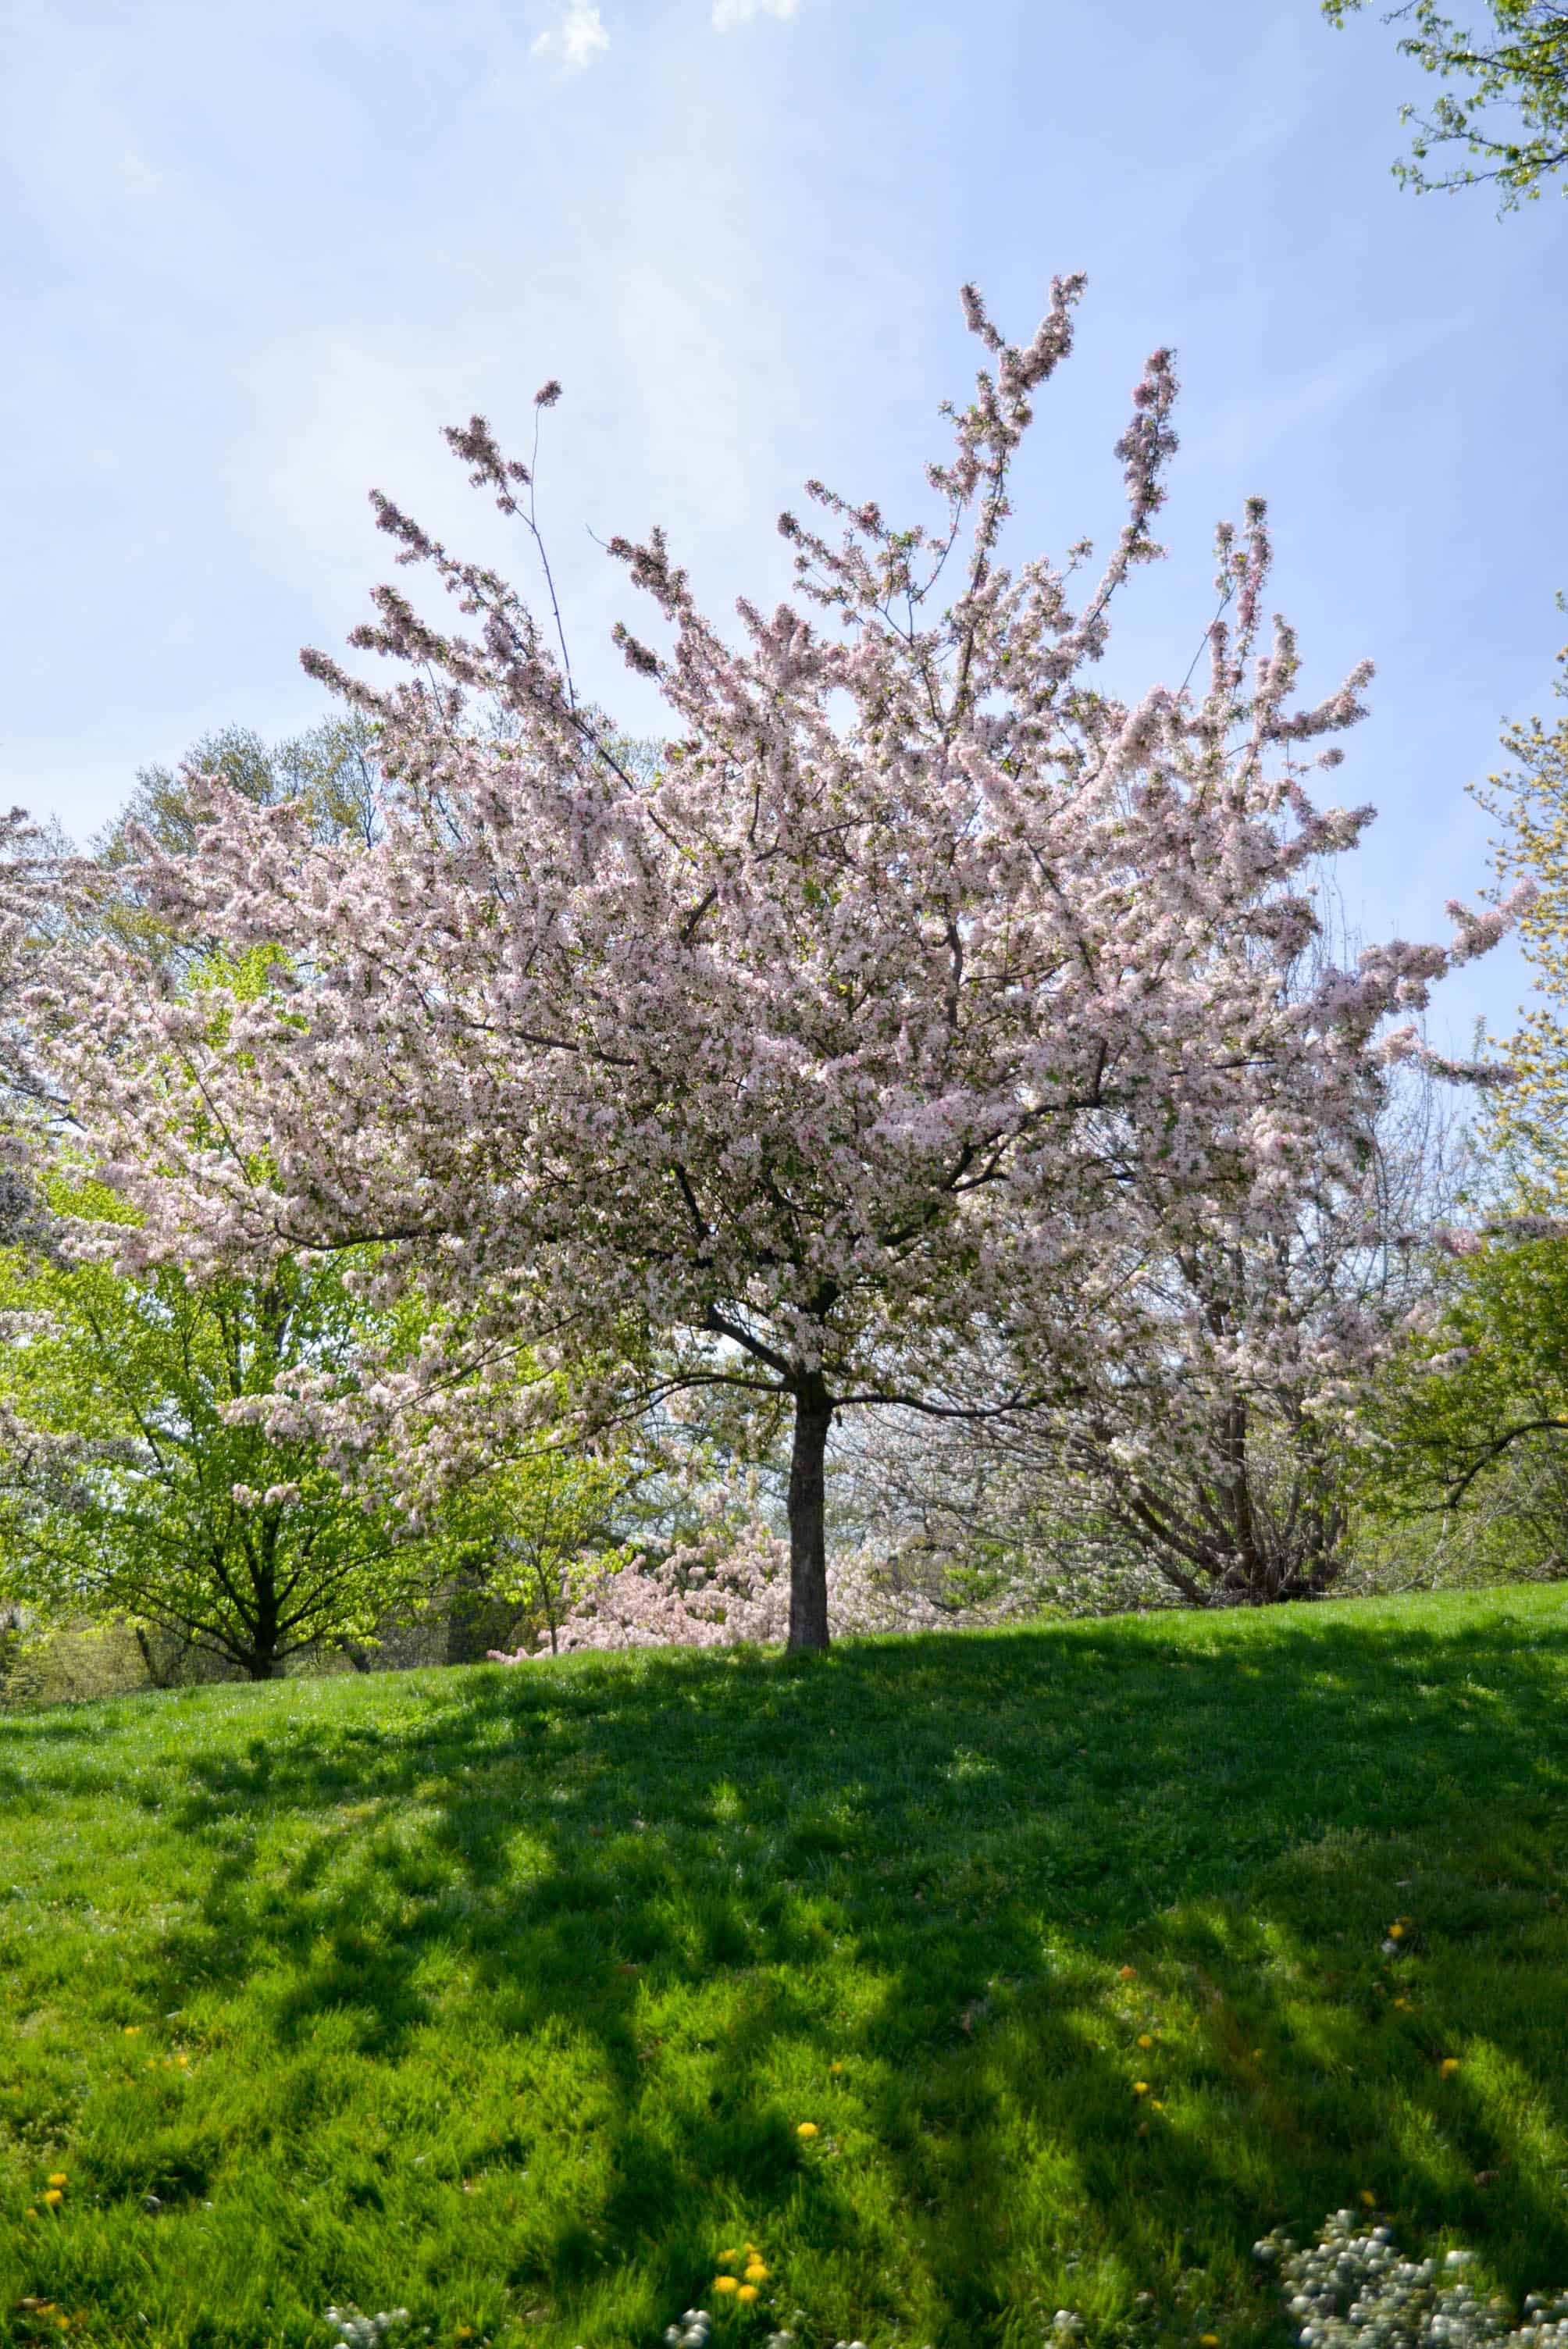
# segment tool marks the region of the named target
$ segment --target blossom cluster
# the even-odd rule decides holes
[[[1430,2257],[1417,2261],[1401,2256],[1387,2225],[1365,2226],[1350,2209],[1339,2209],[1323,2225],[1316,2246],[1305,2251],[1276,2230],[1253,2246],[1257,2258],[1276,2267],[1290,2315],[1299,2321],[1299,2349],[1491,2349],[1491,2344],[1509,2344],[1509,2349],[1568,2349],[1568,2292],[1526,2298],[1522,2325],[1510,2328],[1508,2304],[1499,2297],[1483,2300],[1463,2278],[1470,2253],[1450,2249],[1440,2264]]]
[[[790,1587],[789,1546],[758,1519],[738,1530],[718,1526],[697,1541],[676,1547],[655,1562],[640,1554],[589,1588],[556,1630],[553,1645],[543,1637],[533,1650],[490,1651],[490,1661],[517,1664],[553,1652],[606,1651],[668,1646],[700,1648],[784,1642],[789,1630]],[[863,1547],[830,1559],[827,1570],[829,1621],[834,1635],[863,1635],[951,1629],[979,1619],[971,1612],[943,1609],[920,1593],[901,1588],[879,1555]]]
[[[333,2326],[344,2349],[384,2349],[384,2345],[395,2339],[410,2323],[409,2312],[404,2308],[365,2315],[351,2304],[346,2308],[329,2307],[325,2313],[325,2321]]]

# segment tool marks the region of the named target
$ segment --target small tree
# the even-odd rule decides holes
[[[305,1428],[270,1412],[266,1427],[242,1415],[293,1371],[353,1376],[366,1322],[336,1268],[281,1259],[263,1276],[191,1279],[167,1267],[129,1280],[107,1263],[30,1260],[15,1249],[0,1257],[0,1309],[9,1340],[0,1367],[6,1445],[0,1458],[0,1591],[45,1617],[116,1619],[157,1627],[263,1681],[298,1651],[364,1637],[393,1605],[418,1603],[439,1568],[435,1544],[413,1539],[368,1461],[358,1490],[350,1490]],[[80,1212],[111,1206],[89,1195],[65,1202]]]
[[[583,1451],[557,1450],[536,1453],[490,1475],[449,1504],[444,1513],[455,1554],[455,1606],[473,1613],[500,1604],[525,1610],[551,1651],[556,1651],[562,1627],[591,1587],[625,1564],[631,1552],[616,1517],[634,1479],[631,1465],[624,1456],[597,1457]]]
[[[1568,1241],[1559,1234],[1524,1239],[1518,1224],[1491,1238],[1470,1231],[1451,1237],[1451,1257],[1433,1310],[1387,1374],[1375,1424],[1381,1440],[1368,1483],[1373,1504],[1393,1516],[1482,1511],[1511,1521],[1515,1545],[1554,1573],[1568,1573]]]
[[[1216,1212],[1250,1237],[1293,1225],[1298,1185],[1363,1145],[1387,1013],[1418,1006],[1451,957],[1439,947],[1389,946],[1293,1002],[1283,979],[1316,926],[1306,872],[1357,840],[1369,814],[1316,808],[1300,752],[1357,719],[1364,669],[1316,708],[1293,706],[1298,656],[1285,625],[1261,636],[1268,553],[1261,506],[1221,539],[1221,578],[1236,622],[1212,625],[1206,690],[1156,688],[1130,707],[1091,685],[1114,595],[1154,555],[1176,387],[1170,353],[1153,354],[1119,442],[1129,514],[1098,580],[1076,586],[1088,550],[1010,570],[1001,559],[1012,470],[1037,392],[1069,348],[1076,277],[1025,347],[1007,345],[971,289],[964,306],[988,360],[933,483],[938,523],[902,529],[812,483],[837,541],[785,515],[805,608],[738,606],[748,647],[731,651],[702,616],[662,533],[612,544],[669,638],[663,653],[619,628],[626,660],[664,695],[672,733],[653,775],[630,764],[523,603],[492,573],[458,561],[377,492],[399,562],[429,566],[479,634],[444,636],[391,585],[355,643],[410,665],[409,680],[379,693],[315,653],[305,664],[376,721],[388,784],[371,845],[321,841],[294,807],[262,810],[215,783],[191,854],[145,854],[135,881],[165,922],[273,953],[273,985],[221,1026],[192,1015],[128,943],[109,939],[59,983],[63,1070],[94,1133],[100,1171],[139,1211],[139,1257],[221,1267],[375,1241],[385,1282],[418,1277],[457,1309],[470,1342],[418,1364],[396,1393],[435,1431],[408,1475],[438,1477],[507,1382],[507,1347],[621,1356],[623,1379],[599,1408],[638,1409],[677,1385],[730,1385],[789,1408],[790,1642],[826,1644],[825,1456],[836,1414],[869,1404],[981,1413],[1081,1390],[1097,1367],[1163,1341],[1127,1269],[1194,1243]],[[509,515],[530,480],[479,418],[448,438]],[[1001,1330],[1004,1380],[978,1395],[951,1381],[954,1330]],[[222,1133],[196,1150],[188,1116],[139,1073],[151,1064]],[[1461,957],[1498,934],[1497,916],[1460,918]],[[511,713],[509,731],[467,725],[470,697]],[[352,1420],[361,1399],[317,1395],[319,1412]],[[938,597],[967,525],[955,593]]]

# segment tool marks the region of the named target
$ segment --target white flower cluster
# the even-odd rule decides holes
[[[714,2322],[706,2309],[687,2309],[677,2323],[665,2327],[663,2336],[668,2349],[707,2349]],[[794,2349],[795,2335],[787,2331],[779,2331],[767,2335],[766,2349]],[[852,2349],[863,2349],[863,2344],[852,2344]],[[837,2349],[845,2349],[841,2343]]]
[[[344,2349],[380,2349],[411,2321],[407,2308],[364,2315],[351,2303],[346,2308],[329,2307],[325,2313],[325,2320],[335,2328]]]
[[[1485,2301],[1462,2279],[1470,2253],[1449,2250],[1442,2262],[1404,2259],[1384,2224],[1357,2231],[1366,2223],[1349,2209],[1339,2209],[1324,2224],[1316,2248],[1303,2251],[1276,2230],[1253,2246],[1258,2259],[1278,2263],[1281,2286],[1289,2313],[1299,2321],[1298,2349],[1482,2349],[1482,2344],[1509,2344],[1509,2349],[1568,2349],[1568,2292],[1550,2301],[1535,2293],[1525,2299],[1522,2325],[1511,2327],[1508,2303],[1499,2296]]]

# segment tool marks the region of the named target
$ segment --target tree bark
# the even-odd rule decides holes
[[[134,1630],[134,1636],[151,1685],[160,1691],[166,1690],[172,1685],[172,1679],[160,1671],[144,1628],[138,1624]]]
[[[790,1534],[790,1618],[788,1645],[790,1651],[825,1651],[829,1645],[825,1544],[825,1450],[835,1404],[820,1375],[811,1376],[795,1391],[795,1419],[788,1506]]]

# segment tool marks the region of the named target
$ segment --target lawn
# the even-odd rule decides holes
[[[1290,2336],[1250,2245],[1276,2222],[1305,2237],[1332,2208],[1371,2197],[1411,2251],[1473,2243],[1488,2281],[1515,2297],[1568,2282],[1568,1591],[1542,1589],[847,1644],[825,1659],[680,1652],[160,1694],[0,1721],[0,2326],[6,2339],[163,2344],[328,2344],[327,2303],[407,2307],[437,2344],[644,2344],[690,2303],[716,2311],[715,2349],[743,2349],[788,2326],[802,2347],[1041,2344],[1063,2307],[1082,2314],[1088,2344],[1284,2344]],[[719,2254],[753,2245],[767,2273],[751,2302],[713,2287]]]

